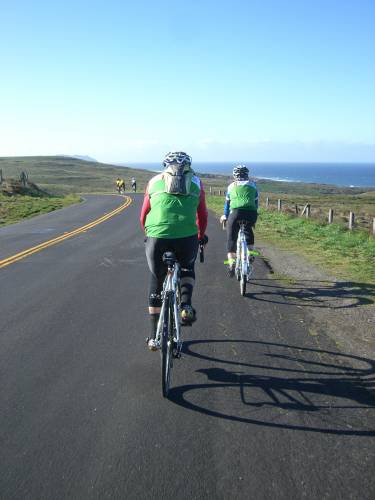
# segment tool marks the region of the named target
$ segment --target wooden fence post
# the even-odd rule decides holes
[[[3,172],[1,168],[0,170],[0,186],[2,184],[3,180]]]
[[[20,181],[24,187],[26,186],[28,179],[28,177],[25,171],[22,171],[20,175]]]
[[[210,194],[212,194],[212,186],[210,186],[209,189]]]
[[[354,225],[355,217],[353,212],[350,212],[349,217],[349,228],[351,231],[354,227]]]
[[[374,235],[375,235],[375,216],[373,219],[373,226],[372,230]]]
[[[295,204],[295,212],[297,216],[299,212],[298,206],[299,205]]]
[[[219,188],[219,196],[221,196],[221,190]]]
[[[265,207],[268,209],[269,207],[269,197],[266,197]]]
[[[310,218],[311,210],[311,206],[312,205],[308,204],[306,206],[306,218]]]
[[[280,199],[278,199],[277,206],[278,211],[281,211],[282,209],[282,200]]]
[[[331,224],[333,223],[333,209],[329,209],[328,218],[328,223]]]

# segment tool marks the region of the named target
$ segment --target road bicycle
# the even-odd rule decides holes
[[[246,240],[245,233],[246,221],[238,221],[239,227],[240,225],[237,240],[237,248],[235,270],[235,275],[237,279],[240,283],[240,287],[241,295],[245,297],[246,291],[246,287],[248,280],[249,282],[253,271],[253,266],[252,264],[254,251],[248,250],[248,246]]]
[[[171,381],[171,373],[173,366],[173,360],[181,357],[182,343],[180,329],[181,329],[180,314],[180,300],[181,296],[180,289],[180,266],[173,252],[165,252],[163,255],[163,262],[169,267],[163,284],[162,299],[162,304],[155,340],[160,347],[162,366],[162,393],[164,397],[168,397]]]
[[[181,300],[180,275],[180,265],[174,253],[169,251],[163,254],[162,260],[168,267],[167,274],[163,283],[162,298],[162,305],[155,338],[157,344],[160,349],[161,355],[162,393],[164,397],[168,397],[171,384],[171,376],[174,360],[181,358],[182,345],[180,308]],[[204,262],[204,243],[199,243],[200,262]]]
[[[249,250],[248,247],[245,234],[245,230],[246,226],[249,222],[245,220],[241,220],[237,222],[239,225],[239,230],[237,238],[236,251],[235,274],[236,278],[240,283],[240,291],[242,296],[245,296],[247,283],[250,281],[251,276],[253,272],[253,265],[254,257],[260,253],[255,250]],[[222,227],[225,228],[225,222]],[[227,260],[226,263],[230,263]]]

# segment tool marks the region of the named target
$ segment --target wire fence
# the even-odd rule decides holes
[[[345,226],[348,230],[352,230],[356,228],[366,229],[370,232],[375,235],[375,218],[363,213],[356,213],[350,210],[346,210],[345,207],[329,207],[314,205],[308,202],[304,204],[292,203],[290,201],[286,201],[280,198],[272,202],[269,197],[266,197],[264,207],[269,210],[273,210],[286,213],[299,217],[311,218],[327,224],[337,223]]]

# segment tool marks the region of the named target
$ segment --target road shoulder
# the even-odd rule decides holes
[[[271,278],[283,284],[283,299],[293,303],[304,310],[309,323],[309,334],[315,337],[326,334],[334,341],[338,348],[348,351],[359,356],[371,357],[375,356],[375,306],[369,297],[373,296],[375,291],[372,285],[341,280],[326,274],[299,255],[273,247],[267,243],[257,241],[257,245],[265,262],[269,268]]]

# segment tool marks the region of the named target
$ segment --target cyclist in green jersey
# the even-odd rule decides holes
[[[228,271],[230,277],[234,276],[236,253],[236,249],[237,237],[239,229],[238,221],[247,221],[245,228],[245,235],[248,247],[251,251],[254,247],[254,234],[252,228],[255,224],[257,219],[258,199],[258,190],[255,182],[249,179],[249,169],[244,165],[237,165],[233,170],[233,176],[234,180],[228,187],[224,207],[224,213],[220,220],[222,223],[227,220],[227,246],[229,266]]]
[[[205,232],[207,224],[207,211],[203,186],[200,180],[195,174],[191,167],[191,158],[185,152],[172,152],[167,154],[163,162],[164,170],[150,180],[146,189],[140,219],[141,224],[146,234],[146,256],[151,275],[149,293],[149,311],[151,323],[151,335],[148,342],[150,350],[156,350],[155,335],[161,307],[161,292],[167,268],[162,259],[163,253],[167,251],[173,251],[181,266],[181,319],[183,324],[192,324],[196,319],[196,312],[192,305],[191,301],[195,277],[194,266],[198,249],[199,241],[206,242]]]

